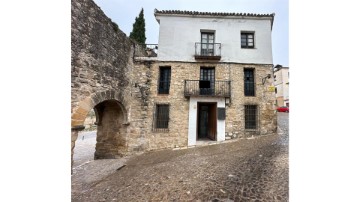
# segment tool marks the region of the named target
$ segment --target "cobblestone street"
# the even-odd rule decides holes
[[[240,139],[223,143],[186,149],[153,151],[120,159],[100,160],[92,161],[95,148],[95,134],[87,133],[82,141],[82,134],[80,134],[75,147],[72,181],[72,201],[184,201],[288,201],[289,196],[288,163],[288,113],[278,113],[278,134],[258,138]]]

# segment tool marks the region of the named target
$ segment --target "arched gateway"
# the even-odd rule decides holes
[[[97,135],[96,152],[95,150],[94,159],[115,158],[119,158],[127,151],[126,136],[126,132],[128,124],[127,119],[128,121],[127,111],[122,102],[121,95],[112,90],[96,93],[82,100],[74,111],[72,115],[72,159],[73,157],[73,151],[78,134],[78,132],[84,129],[84,123],[86,116],[92,108],[94,110],[96,115]]]

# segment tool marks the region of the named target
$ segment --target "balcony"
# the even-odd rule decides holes
[[[185,97],[196,96],[201,96],[220,97],[231,97],[231,81],[219,81],[199,80],[185,80],[184,87],[184,95]]]
[[[135,52],[134,56],[137,57],[157,57],[158,48],[158,44],[137,44],[135,47]]]
[[[220,60],[221,58],[221,43],[203,43],[197,42],[199,43],[195,43],[195,59],[200,60]]]

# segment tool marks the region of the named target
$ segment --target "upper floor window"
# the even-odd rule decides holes
[[[241,35],[241,48],[254,48],[254,33],[246,32],[242,32]]]
[[[171,79],[171,67],[160,67],[159,83],[158,88],[158,93],[161,94],[169,94],[170,83]]]
[[[201,55],[206,55],[210,56],[214,55],[214,43],[215,37],[213,32],[201,32]]]
[[[255,96],[255,84],[254,73],[254,69],[244,69],[244,92],[245,96]]]

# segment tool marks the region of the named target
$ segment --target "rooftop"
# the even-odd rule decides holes
[[[231,12],[233,13],[223,12],[207,12],[191,11],[171,10],[157,10],[155,7],[154,12],[155,17],[161,15],[181,16],[189,16],[196,17],[194,16],[209,17],[237,17],[246,18],[263,17],[270,18],[271,22],[271,29],[273,24],[275,13],[267,14],[246,13],[237,13]],[[160,23],[158,18],[157,21]]]
[[[159,14],[166,14],[185,15],[193,15],[212,16],[243,16],[262,17],[274,17],[275,15],[275,13],[268,14],[264,14],[246,13],[236,13],[218,12],[206,12],[190,11],[172,10],[162,10],[160,11],[156,9],[154,11],[154,15]]]

